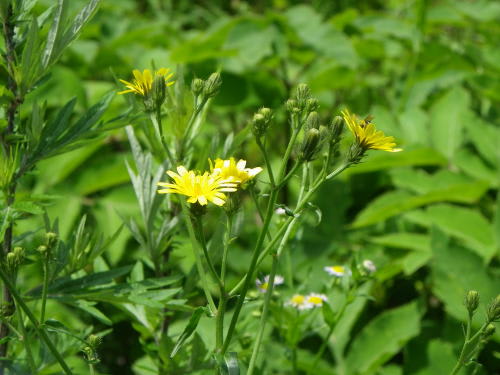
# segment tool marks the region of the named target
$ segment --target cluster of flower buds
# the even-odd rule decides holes
[[[264,136],[269,128],[273,116],[272,112],[269,108],[263,107],[256,113],[254,115],[251,121],[252,131],[256,138],[259,139]]]
[[[15,247],[13,250],[6,255],[6,263],[8,270],[12,273],[10,274],[15,274],[22,263],[24,259],[25,255],[24,249],[21,247]]]
[[[87,339],[86,341],[87,345],[82,349],[86,361],[91,364],[98,364],[100,361],[97,350],[100,345],[102,341],[101,337],[97,335],[91,334]]]
[[[203,100],[207,100],[216,96],[220,90],[221,84],[222,86],[222,81],[220,73],[216,72],[211,74],[207,80],[203,80],[199,78],[193,79],[191,86],[191,90],[195,98],[201,97]]]

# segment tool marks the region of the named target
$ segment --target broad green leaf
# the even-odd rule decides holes
[[[329,23],[323,22],[321,14],[317,13],[312,7],[305,5],[299,5],[291,8],[286,11],[286,16],[289,24],[306,44],[314,48],[320,54],[334,59],[338,63],[353,68],[357,66],[358,62],[358,58],[354,49],[349,39],[343,34],[338,31]]]
[[[499,181],[498,173],[494,170],[487,166],[485,162],[476,154],[469,150],[465,148],[463,148],[456,153],[455,160],[455,165],[466,174],[471,177],[480,180],[487,181],[491,187],[498,187]]]
[[[437,150],[447,157],[449,160],[453,159],[456,152],[463,142],[463,134],[465,122],[465,117],[470,100],[468,92],[464,89],[460,87],[454,87],[448,91],[432,105],[430,112],[430,121],[431,127],[430,131],[434,147]]]
[[[427,347],[427,362],[424,369],[416,373],[416,375],[441,375],[450,373],[454,366],[457,360],[457,356],[453,349],[454,349],[452,344],[436,339],[431,341],[430,341]]]
[[[433,293],[444,303],[447,313],[459,320],[465,320],[467,314],[463,302],[466,292],[470,290],[476,290],[480,293],[481,305],[485,305],[498,294],[498,280],[485,269],[483,261],[478,255],[466,249],[449,242],[445,234],[434,227],[432,231],[432,249],[434,257],[432,264]],[[476,323],[481,324],[484,317],[482,314],[476,314]]]
[[[354,374],[365,375],[371,374],[383,364],[403,349],[407,341],[419,334],[420,330],[420,314],[416,302],[411,303],[382,313],[369,322],[354,339],[350,350],[346,358],[346,364],[349,374]]]
[[[425,194],[415,196],[405,191],[397,190],[382,195],[377,198],[358,214],[351,226],[354,228],[370,225],[382,221],[411,209],[437,202],[447,202],[474,203],[483,195],[488,188],[487,184],[483,182],[471,182],[473,183],[456,184],[444,189],[435,190]]]
[[[385,246],[398,248],[410,250],[414,250],[422,252],[430,252],[431,248],[431,244],[430,237],[425,234],[419,234],[413,233],[399,232],[370,238],[370,242],[371,242]]]
[[[347,175],[377,171],[396,167],[415,166],[444,166],[448,163],[445,158],[433,149],[425,148],[417,148],[397,153],[375,152],[369,152],[363,162],[352,167],[343,172],[343,176]]]
[[[474,145],[481,155],[487,161],[498,170],[500,169],[500,150],[499,146],[500,142],[500,130],[498,127],[483,120],[474,114],[470,113],[467,117],[467,133],[472,140]]]

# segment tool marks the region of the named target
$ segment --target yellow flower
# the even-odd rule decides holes
[[[237,184],[229,179],[225,179],[218,175],[210,174],[206,172],[202,175],[195,174],[195,171],[188,171],[184,166],[178,166],[177,173],[170,171],[165,172],[174,180],[174,183],[159,182],[158,185],[166,188],[158,190],[158,193],[165,194],[172,193],[185,195],[189,197],[187,201],[190,203],[194,203],[198,202],[201,205],[207,205],[208,201],[220,206],[224,205],[227,196],[222,192],[232,192],[236,191]]]
[[[322,294],[314,293],[310,293],[306,298],[306,302],[310,304],[314,307],[319,307],[323,305],[324,304],[322,303],[327,301],[327,299],[326,295]]]
[[[356,115],[352,114],[346,110],[341,112],[344,119],[350,130],[354,135],[359,145],[365,150],[371,149],[376,150],[381,150],[391,152],[398,152],[403,149],[395,148],[396,145],[394,137],[385,135],[382,131],[376,129],[375,125],[369,120],[359,120]]]
[[[240,159],[237,163],[233,157],[228,160],[223,160],[219,158],[214,161],[214,166],[210,160],[211,168],[212,173],[217,175],[222,178],[227,179],[231,178],[235,182],[243,184],[254,177],[263,170],[261,167],[251,168],[245,168],[247,161]]]
[[[166,86],[171,86],[175,81],[169,81],[172,77],[174,73],[169,73],[170,69],[166,68],[162,68],[152,73],[149,69],[145,69],[142,73],[138,70],[133,70],[134,79],[132,83],[121,79],[119,80],[126,86],[127,90],[122,91],[117,94],[124,94],[132,92],[146,97],[151,90],[153,83],[155,77],[159,76],[164,77]]]

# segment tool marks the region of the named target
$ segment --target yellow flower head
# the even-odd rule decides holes
[[[206,172],[202,175],[195,174],[195,171],[188,171],[184,166],[178,166],[177,173],[170,171],[165,172],[174,180],[174,183],[159,182],[158,185],[166,188],[158,190],[158,193],[165,194],[172,193],[185,195],[189,197],[187,201],[190,203],[194,203],[198,202],[201,205],[207,205],[208,201],[220,206],[224,205],[227,196],[222,192],[232,192],[236,191],[237,184],[229,179],[225,179],[218,175],[210,174]]]
[[[118,94],[135,93],[143,96],[147,96],[151,90],[153,85],[154,78],[159,76],[165,79],[166,86],[170,86],[174,84],[174,81],[169,81],[173,75],[168,68],[161,68],[153,73],[148,69],[146,69],[142,72],[138,70],[133,70],[134,79],[132,83],[121,79],[120,80],[126,87],[127,89],[118,93]]]
[[[375,125],[368,119],[363,120],[359,120],[356,115],[352,114],[346,110],[341,112],[345,121],[350,130],[354,135],[358,144],[365,150],[371,149],[376,150],[381,150],[391,152],[397,152],[403,150],[399,148],[395,148],[396,145],[394,137],[385,135],[382,131],[376,129]]]
[[[212,174],[216,174],[224,179],[232,179],[232,181],[243,184],[254,177],[263,170],[261,167],[251,168],[245,168],[247,161],[240,159],[237,163],[232,156],[229,160],[223,160],[219,158],[215,160],[214,164],[209,160],[211,167]]]

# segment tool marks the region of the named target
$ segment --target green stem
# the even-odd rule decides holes
[[[43,281],[42,292],[41,313],[40,320],[42,323],[45,322],[45,317],[46,305],[48,288],[49,274],[49,269],[48,261],[49,263],[49,258],[48,254],[44,254],[43,257]],[[48,252],[51,249],[47,249]]]
[[[274,189],[275,187],[275,181],[273,172],[272,168],[267,151],[264,144],[262,142],[258,137],[256,141],[256,142],[259,148],[261,149],[264,159],[268,173],[269,179],[271,184],[271,188]]]
[[[28,306],[27,306],[10,281],[8,276],[0,265],[0,277],[5,285],[9,290],[17,304],[24,312],[33,325],[37,333],[47,346],[50,351],[59,363],[64,372],[68,375],[72,375],[72,372],[66,363],[63,357],[59,352],[44,329],[40,324]]]
[[[258,332],[247,371],[247,375],[251,375],[253,374],[258,354],[261,346],[265,328],[268,318],[270,304],[272,296],[275,278],[279,262],[279,258],[288,239],[291,234],[297,218],[295,218],[288,227],[286,232],[282,239],[280,244],[273,258],[272,266],[270,274],[261,318]]]
[[[90,375],[94,375],[96,374],[94,365],[93,364],[89,364]]]
[[[199,105],[196,105],[194,110],[189,120],[184,133],[180,147],[179,151],[178,156],[181,160],[183,157],[184,151],[189,147],[191,143],[194,138],[192,134],[192,130],[195,123],[198,117],[207,103],[209,98],[204,98]]]
[[[472,326],[472,318],[473,314],[469,313],[468,318],[465,337],[464,343],[462,347],[460,355],[458,360],[450,375],[454,375],[458,373],[465,363],[465,360],[468,353],[467,348],[469,346]]]
[[[208,287],[207,279],[205,271],[203,267],[202,261],[199,250],[199,244],[196,238],[195,232],[190,218],[190,214],[185,201],[182,199],[180,199],[183,214],[187,228],[196,262],[197,269],[200,277],[203,290],[211,310],[214,313],[217,309]]]
[[[267,232],[269,228],[274,211],[274,207],[277,197],[278,190],[272,190],[268,204],[267,210],[262,229],[257,240],[250,263],[249,269],[246,275],[242,290],[237,302],[228,330],[221,352],[223,355],[227,351],[242,307],[248,291],[252,282],[256,266]]]
[[[208,266],[210,272],[214,280],[221,288],[222,282],[213,264],[209,255],[204,234],[203,228],[202,221],[201,217],[193,218],[191,215],[190,217],[194,225],[193,226],[197,235],[200,244]]]
[[[161,151],[167,158],[172,166],[175,165],[175,160],[170,150],[163,137],[162,125],[161,120],[161,113],[159,110],[154,112],[150,112],[150,119],[153,125],[155,132],[157,143],[159,143]]]
[[[28,333],[24,324],[24,319],[22,313],[20,309],[16,309],[17,313],[18,313],[19,325],[20,325],[22,334],[23,340],[22,339],[25,348],[27,361],[32,373],[35,374],[37,373],[37,370],[35,362],[32,354],[29,336],[28,337]]]

